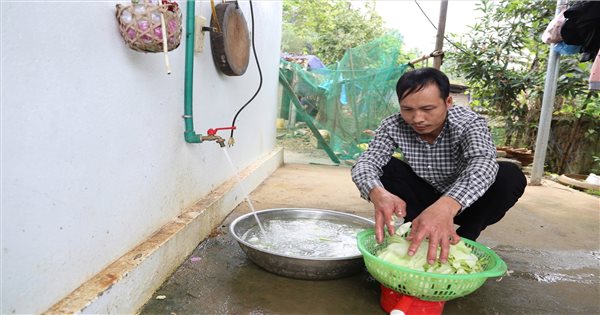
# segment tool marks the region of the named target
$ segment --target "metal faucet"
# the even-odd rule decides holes
[[[201,136],[201,141],[216,141],[220,146],[221,147],[225,147],[225,140],[221,137],[217,135],[216,136],[217,131],[222,130],[234,130],[237,128],[234,126],[230,126],[232,127],[228,127],[212,128],[207,130],[207,135],[205,136]],[[230,142],[234,139],[230,138]],[[233,144],[232,142],[231,145]]]
[[[225,139],[217,135],[207,135],[205,136],[201,136],[201,140],[202,142],[207,141],[213,141],[217,142],[220,146],[221,147],[225,147]]]

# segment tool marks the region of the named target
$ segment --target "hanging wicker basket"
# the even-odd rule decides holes
[[[178,47],[181,42],[182,28],[182,15],[177,3],[158,0],[140,0],[125,6],[118,4],[116,6],[116,16],[118,23],[120,33],[126,44],[133,50],[145,52],[163,52],[163,28],[167,32],[167,49],[170,51]],[[161,22],[164,17],[164,28]]]

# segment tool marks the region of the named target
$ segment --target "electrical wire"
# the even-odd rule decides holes
[[[251,16],[252,27],[251,28],[252,35],[251,37],[253,53],[257,66],[259,74],[259,85],[256,91],[252,97],[238,110],[233,119],[231,126],[234,127],[237,118],[240,113],[244,109],[253,101],[260,91],[262,87],[263,81],[263,77],[259,61],[257,56],[254,37],[255,37],[255,26],[253,9],[252,0],[249,0]],[[230,136],[230,142],[233,143],[233,139],[234,129],[232,129]]]
[[[428,20],[435,30],[437,30],[437,29],[436,25],[435,25],[424,11],[417,1],[418,0],[414,0],[415,3],[423,14],[427,20]],[[444,39],[453,46],[463,52],[464,53],[468,53],[453,42],[445,35],[444,34]]]
[[[415,3],[418,7],[425,17],[430,23],[433,27],[433,28],[437,30],[437,29],[436,25],[435,25],[424,11],[420,5],[417,1],[418,0],[414,0]]]

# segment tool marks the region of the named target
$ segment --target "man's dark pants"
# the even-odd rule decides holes
[[[454,223],[460,226],[457,231],[458,235],[474,241],[486,227],[499,221],[505,214],[517,201],[522,195],[527,184],[526,179],[519,167],[509,162],[499,162],[499,170],[495,181],[485,193],[480,198],[454,218]],[[383,175],[380,179],[386,189],[406,202],[407,209],[406,221],[411,221],[442,196],[434,187],[417,175],[408,164],[393,157],[388,164],[383,167]]]

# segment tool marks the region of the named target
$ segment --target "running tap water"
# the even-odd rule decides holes
[[[241,192],[245,198],[257,222],[261,232],[263,236],[266,235],[265,231],[258,217],[255,212],[255,210],[247,192],[240,178],[237,170],[228,152],[226,146],[222,147],[224,153],[230,165],[237,180]]]

